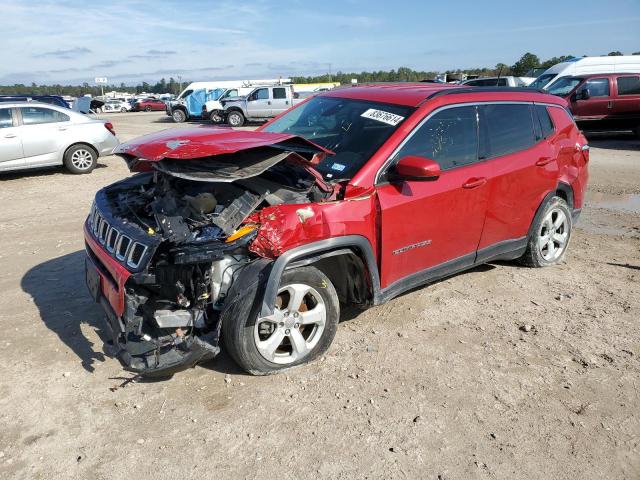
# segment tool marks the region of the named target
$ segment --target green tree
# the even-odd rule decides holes
[[[607,56],[623,56],[624,54],[622,52],[618,51],[612,51],[607,54]]]
[[[511,68],[512,74],[516,76],[523,76],[530,70],[534,68],[538,68],[540,66],[540,62],[539,58],[535,55],[527,51]]]

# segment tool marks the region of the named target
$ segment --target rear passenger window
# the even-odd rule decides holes
[[[628,77],[617,77],[617,83],[618,95],[640,95],[640,76],[632,76]]]
[[[542,134],[542,138],[546,138],[554,133],[554,126],[548,111],[547,107],[543,105],[535,105],[535,108],[540,125]]]
[[[26,125],[61,122],[68,121],[70,120],[69,116],[55,110],[39,107],[23,107],[20,109],[24,125]]]
[[[13,126],[12,113],[11,109],[5,108],[1,109],[0,110],[0,128],[6,128],[11,127]]]
[[[400,150],[394,160],[398,160],[409,155],[415,155],[432,159],[437,162],[442,170],[447,170],[472,163],[477,161],[478,140],[477,127],[477,111],[475,106],[466,106],[445,109],[437,113],[421,126]]]
[[[273,98],[276,99],[286,99],[286,89],[284,88],[274,88],[273,91]]]
[[[481,106],[482,115],[481,120],[481,142],[483,146],[482,158],[490,158],[504,155],[527,149],[536,143],[534,128],[530,105],[526,104],[490,104]]]

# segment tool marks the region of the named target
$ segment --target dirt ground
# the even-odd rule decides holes
[[[129,174],[123,162],[114,157],[103,158],[91,176],[73,176],[59,169],[0,176],[0,454],[0,478],[38,479],[185,478],[229,478],[590,479],[640,479],[640,141],[626,136],[591,138],[591,178],[587,204],[574,235],[566,263],[548,269],[528,269],[505,263],[485,266],[404,295],[380,307],[350,314],[340,325],[333,347],[319,362],[268,378],[243,375],[226,355],[161,382],[124,382],[131,377],[117,361],[101,355],[101,309],[91,301],[84,285],[82,225],[96,190]],[[121,141],[160,129],[178,127],[161,113],[110,115]]]

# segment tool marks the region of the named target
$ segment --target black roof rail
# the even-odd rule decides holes
[[[426,101],[437,97],[456,94],[494,92],[507,93],[511,92],[532,93],[540,93],[547,94],[549,93],[539,88],[519,87],[481,87],[471,87],[451,88],[439,90],[429,95],[425,100]]]

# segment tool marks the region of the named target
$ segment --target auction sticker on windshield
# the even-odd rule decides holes
[[[380,110],[374,109],[369,109],[360,115],[362,117],[367,118],[385,123],[390,125],[395,126],[405,118],[402,116]]]

